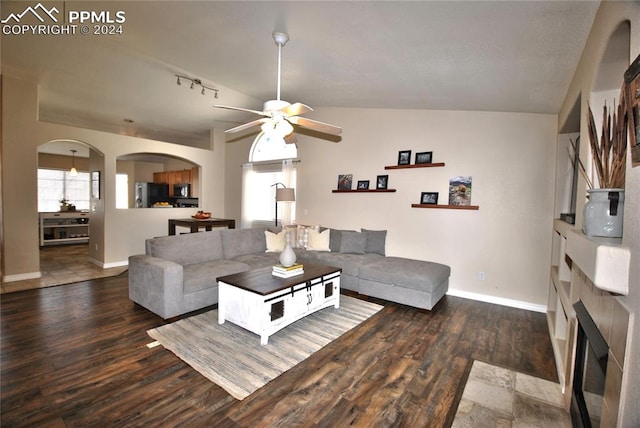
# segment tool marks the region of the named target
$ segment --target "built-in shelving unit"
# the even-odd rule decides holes
[[[439,162],[441,163],[433,163],[417,164],[401,165],[397,165],[385,166],[385,170],[404,169],[422,168],[437,167],[444,167],[446,163],[442,162]]]
[[[550,288],[548,296],[547,317],[548,325],[560,383],[564,388],[569,375],[567,366],[570,361],[569,355],[572,351],[571,344],[566,340],[573,336],[569,331],[571,320],[575,317],[573,305],[577,300],[571,285],[572,261],[566,254],[567,244],[567,235],[574,226],[556,218],[554,224],[552,242],[552,254]]]
[[[39,213],[40,242],[40,246],[87,242],[89,241],[89,213],[85,212],[53,212],[49,213]]]
[[[479,206],[475,205],[454,205],[434,204],[411,204],[412,208],[418,208],[441,209],[448,209],[469,210],[479,210]]]
[[[332,190],[332,193],[391,193],[396,192],[396,189],[364,189],[360,190],[356,189],[346,190],[334,189],[336,190]]]

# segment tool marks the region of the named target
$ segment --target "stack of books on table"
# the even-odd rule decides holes
[[[303,266],[302,264],[295,264],[291,266],[287,267],[279,264],[273,266],[272,273],[275,276],[283,278],[287,278],[302,274],[304,273]]]

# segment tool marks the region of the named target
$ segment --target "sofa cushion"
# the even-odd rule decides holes
[[[350,254],[365,254],[366,246],[366,240],[367,236],[365,234],[358,232],[342,231],[341,235],[341,239],[340,252]]]
[[[270,230],[265,231],[266,247],[266,252],[281,252],[286,244],[287,232],[286,230],[282,230],[278,233],[271,232]]]
[[[243,272],[250,269],[248,265],[237,261],[224,260],[211,261],[193,264],[184,267],[183,274],[183,278],[184,294],[192,293],[206,288],[217,287],[217,277]]]
[[[272,266],[279,263],[279,259],[280,253],[272,252],[268,252],[264,253],[261,253],[242,255],[236,257],[232,260],[247,264],[251,269],[255,269],[267,267]]]
[[[147,246],[148,255],[175,262],[184,265],[199,263],[206,261],[223,259],[222,240],[221,242],[220,230],[187,234],[160,237],[147,240]]]
[[[311,252],[307,251],[300,258],[301,261],[308,260],[308,261],[330,266],[338,267],[343,269],[343,274],[358,277],[362,265],[373,263],[384,257],[376,254],[350,254],[327,252]]]
[[[322,232],[320,232],[310,229],[308,232],[308,244],[307,249],[311,251],[330,251],[330,231],[331,230],[327,229]]]
[[[225,259],[232,259],[240,255],[262,253],[266,252],[266,240],[264,232],[267,228],[252,228],[250,229],[224,229],[220,231],[222,242],[222,246]]]
[[[384,257],[374,262],[360,267],[359,278],[397,286],[410,288],[428,292],[432,292],[450,277],[450,267],[442,264],[431,262],[394,257]],[[366,291],[361,290],[361,292],[366,293]]]
[[[362,233],[366,234],[366,244],[365,253],[375,253],[384,256],[385,254],[386,238],[387,230],[373,230],[361,229]]]
[[[340,252],[341,242],[341,238],[343,230],[335,229],[330,229],[330,250],[333,252]],[[350,230],[348,231],[352,232],[356,231]]]

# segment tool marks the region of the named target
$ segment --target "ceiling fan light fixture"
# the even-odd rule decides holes
[[[287,121],[283,119],[279,120],[269,120],[261,125],[261,130],[266,134],[270,136],[274,136],[282,138],[292,133],[294,129],[292,125]]]

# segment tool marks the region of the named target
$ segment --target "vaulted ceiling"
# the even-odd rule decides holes
[[[207,147],[211,127],[230,127],[253,118],[250,114],[212,108],[214,103],[261,109],[263,102],[276,96],[277,50],[271,35],[274,30],[289,33],[290,40],[283,49],[282,98],[292,102],[299,101],[314,107],[432,109],[558,113],[600,3],[589,1],[146,1],[72,2],[51,1],[43,4],[48,8],[57,7],[60,24],[68,24],[69,11],[108,11],[112,20],[123,10],[122,35],[82,35],[78,24],[76,35],[6,34],[1,35],[2,73],[38,81],[41,120],[185,144]],[[177,86],[175,73],[201,79],[205,85],[219,89],[217,100],[211,91],[190,90],[187,82]],[[0,8],[2,20],[38,3],[2,1]],[[21,23],[34,18],[24,15]]]

